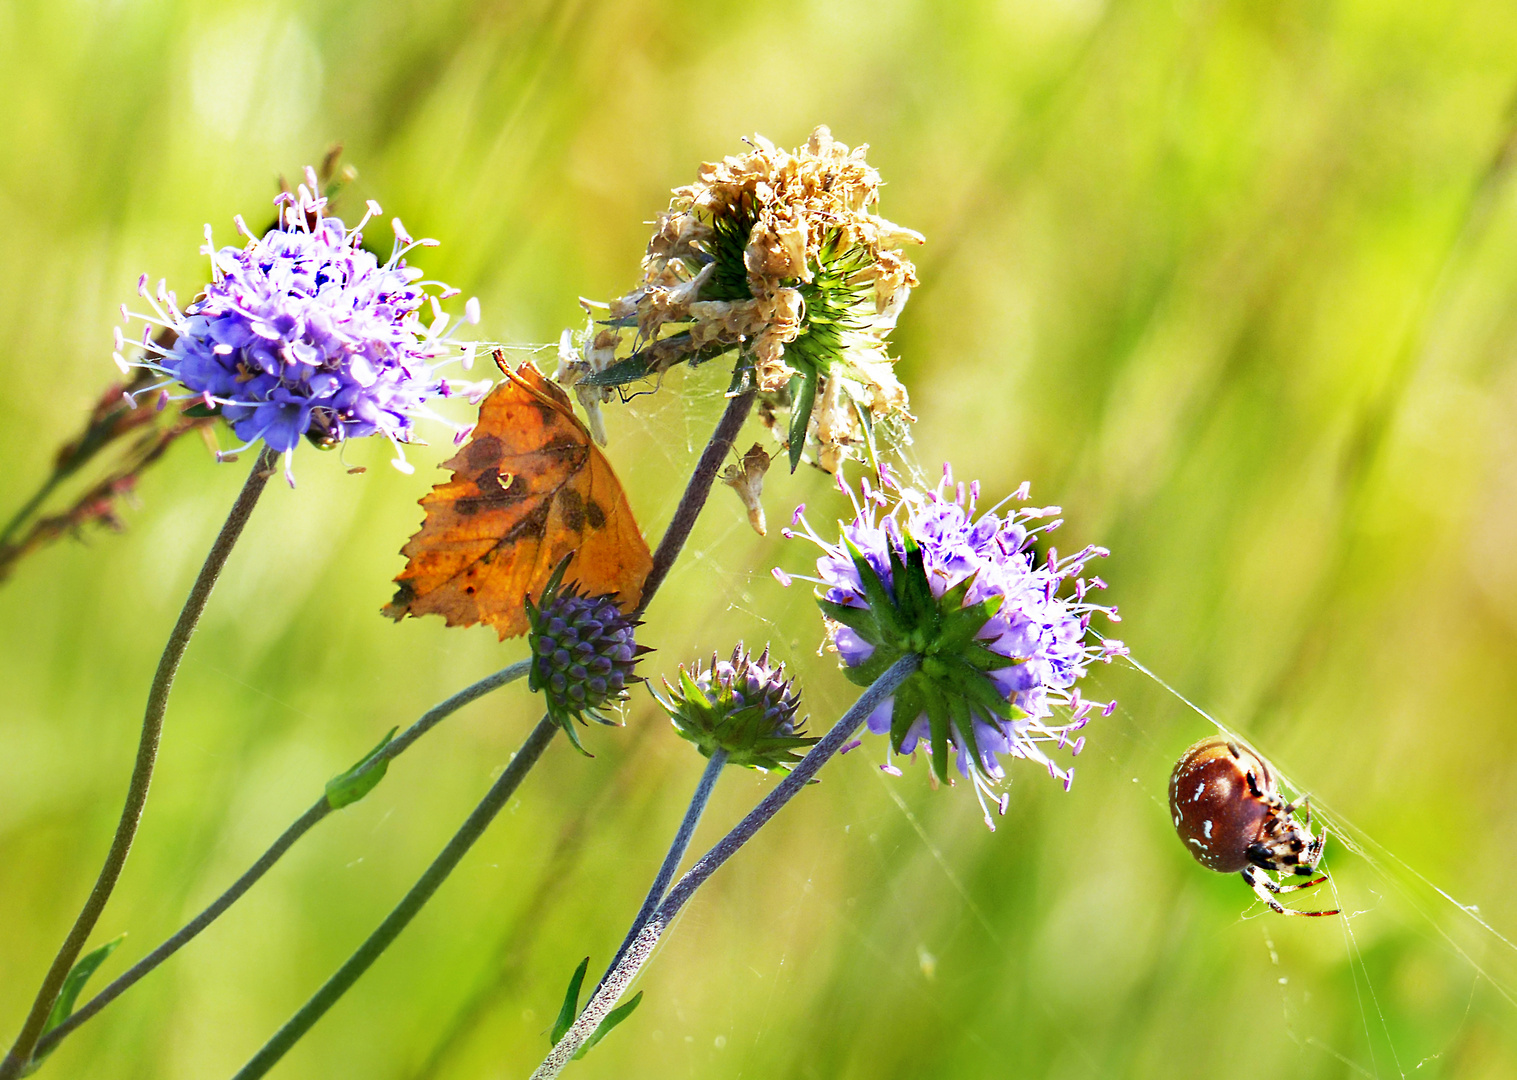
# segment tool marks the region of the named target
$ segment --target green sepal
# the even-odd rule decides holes
[[[737,709],[728,689],[713,687],[714,694],[703,689],[687,669],[680,667],[677,690],[665,681],[667,698],[654,691],[654,697],[669,715],[677,733],[696,746],[703,756],[710,758],[718,748],[727,753],[727,764],[751,768],[788,771],[802,759],[796,751],[813,746],[819,739],[800,734],[782,735],[772,733],[765,720],[765,705],[761,700]]]
[[[903,539],[904,552],[898,552],[894,544],[888,544],[895,594],[902,623],[912,630],[913,645],[920,649],[936,638],[940,622],[938,601],[933,597],[925,568],[925,558],[920,548],[908,534]]]
[[[951,656],[940,659],[951,670],[954,688],[958,690],[978,708],[1003,719],[1013,719],[1012,712],[1013,708],[988,676],[971,664],[959,657]]]
[[[878,645],[883,643],[874,639],[878,636],[877,620],[870,609],[841,604],[821,598],[818,602],[823,612],[828,618],[852,629],[871,644]]]
[[[124,933],[88,953],[76,962],[67,975],[39,1036],[45,1036],[69,1018],[85,985],[95,972],[126,938]],[[29,1075],[39,1067],[48,1054],[44,1053],[34,1057],[21,1074]]]
[[[974,768],[981,769],[981,758],[974,729],[974,725],[969,705],[964,698],[956,694],[947,694],[946,698],[952,723],[957,730]],[[948,780],[946,773],[939,773],[939,780]],[[946,746],[944,756],[946,761]]]
[[[856,685],[868,687],[906,652],[885,644],[875,649],[867,659],[851,668],[845,668],[845,675]]]
[[[922,689],[929,721],[932,769],[939,779],[945,782],[948,778],[948,747],[951,724],[951,719],[946,701],[932,680],[921,679]]]
[[[788,449],[791,474],[796,471],[804,450],[810,417],[813,411],[819,376],[816,366],[808,364],[791,379],[790,386],[792,403],[788,437]]]
[[[385,777],[390,758],[380,758],[381,754],[393,739],[399,728],[393,727],[374,748],[350,768],[327,782],[325,786],[325,798],[331,810],[337,810],[361,800]]]
[[[924,700],[921,691],[921,680],[913,676],[900,686],[895,695],[892,713],[890,737],[892,749],[899,753],[910,729],[924,710]]]
[[[587,750],[582,744],[574,724],[575,717],[559,709],[554,705],[550,704],[548,711],[550,716],[564,731],[572,746],[585,757],[593,759],[595,755]]]
[[[578,1005],[579,994],[588,968],[589,959],[588,955],[577,967],[569,983],[563,1003],[550,1033],[550,1045],[556,1046],[572,1026],[579,1012]]]
[[[845,536],[842,542],[859,575],[865,602],[874,613],[877,622],[882,630],[900,640],[905,638],[909,628],[902,623],[895,598],[863,553]]]
[[[643,998],[643,991],[639,991],[632,999],[610,1011],[591,1035],[586,1038],[571,1060],[579,1060],[617,1026],[631,1015]]]

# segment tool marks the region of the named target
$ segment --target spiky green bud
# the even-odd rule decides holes
[[[800,694],[784,676],[784,665],[771,666],[768,648],[755,660],[739,644],[728,661],[719,661],[715,655],[705,669],[697,662],[690,671],[681,665],[676,686],[664,681],[666,696],[654,695],[670,716],[678,735],[695,744],[707,758],[719,748],[728,754],[729,763],[753,768],[787,770],[802,758],[796,751],[818,741],[805,735],[796,717]]]

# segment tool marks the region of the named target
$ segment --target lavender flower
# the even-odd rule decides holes
[[[677,688],[665,681],[666,698],[655,695],[670,716],[678,734],[696,745],[707,758],[719,749],[729,754],[728,763],[754,768],[787,770],[801,758],[794,751],[818,741],[804,736],[803,725],[795,720],[800,697],[791,680],[785,680],[784,664],[772,665],[768,648],[755,660],[739,643],[730,660],[718,660],[714,654],[708,668],[696,663],[692,672],[680,666]]]
[[[923,741],[930,747],[934,777],[946,780],[950,750],[962,775],[973,780],[983,809],[988,791],[1004,813],[1005,798],[989,790],[1005,776],[1000,755],[1036,760],[1068,787],[1074,772],[1049,757],[1049,747],[1080,753],[1085,737],[1076,735],[1098,707],[1107,716],[1115,706],[1084,701],[1077,686],[1092,661],[1125,653],[1121,642],[1091,635],[1089,622],[1096,613],[1118,622],[1117,610],[1088,601],[1089,592],[1106,587],[1099,577],[1086,575],[1088,561],[1109,554],[1094,545],[1062,558],[1051,547],[1040,565],[1032,541],[1059,526],[1059,507],[1022,508],[1000,517],[995,508],[975,518],[979,483],[954,485],[947,465],[934,491],[899,490],[893,499],[863,480],[860,498],[852,496],[856,513],[835,544],[821,538],[797,509],[796,522],[824,552],[817,562],[820,603],[826,615],[830,638],[852,681],[866,686],[901,655],[913,651],[923,656],[922,668],[867,720],[871,732],[890,735],[893,750],[910,756]],[[881,473],[885,489],[896,487],[887,470]],[[1067,720],[1055,721],[1055,706],[1067,712]],[[1012,498],[1026,501],[1026,484]],[[886,758],[885,771],[900,774]]]
[[[212,281],[182,312],[163,281],[151,295],[144,274],[138,290],[152,308],[142,338],[146,367],[168,378],[146,389],[153,391],[177,382],[208,409],[222,414],[245,444],[222,458],[262,441],[285,456],[288,475],[291,453],[303,436],[321,447],[368,435],[380,434],[396,445],[395,467],[410,472],[400,444],[414,440],[412,420],[419,415],[437,419],[426,407],[427,400],[462,390],[475,394],[487,387],[451,383],[435,374],[436,361],[450,353],[470,363],[474,346],[452,342],[438,301],[459,292],[428,280],[403,257],[414,247],[436,246],[436,240],[412,240],[398,218],[391,221],[396,240],[385,263],[361,247],[364,226],[381,208],[370,200],[366,216],[353,229],[327,215],[314,170],[307,168],[305,185],[277,197],[278,223],[260,237],[253,236],[240,216],[234,220],[247,246],[214,248],[209,224],[202,252],[211,257]],[[123,337],[117,331],[115,360],[125,370]],[[470,299],[464,322],[478,322],[478,302]],[[155,342],[154,325],[173,332]],[[423,323],[423,309],[429,307],[432,321]]]

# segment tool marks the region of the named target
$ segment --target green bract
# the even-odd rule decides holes
[[[842,542],[859,576],[866,607],[856,607],[817,598],[825,616],[849,628],[873,650],[866,659],[843,670],[856,685],[869,686],[901,656],[912,652],[922,657],[922,665],[894,694],[890,728],[891,747],[899,753],[912,726],[924,712],[929,720],[932,769],[939,780],[948,780],[950,742],[957,746],[961,738],[970,758],[983,772],[985,759],[976,743],[972,715],[979,712],[1010,722],[1028,715],[1010,702],[987,673],[1015,662],[992,650],[978,635],[1000,608],[1005,598],[998,593],[973,604],[964,604],[976,577],[972,574],[937,597],[933,596],[920,546],[904,530],[899,544],[887,543],[891,578],[883,579],[860,550],[845,537]]]
[[[770,667],[768,649],[755,661],[739,645],[730,661],[718,661],[714,655],[707,670],[696,664],[692,672],[680,666],[677,687],[665,682],[666,697],[655,696],[669,714],[677,732],[709,758],[718,748],[726,752],[729,763],[753,768],[788,770],[802,758],[796,751],[814,744],[817,739],[805,737],[795,717],[799,704],[799,694],[793,690],[793,681],[783,680],[784,666]]]

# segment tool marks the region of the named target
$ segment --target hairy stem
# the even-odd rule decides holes
[[[663,899],[571,1027],[535,1072],[530,1080],[553,1080],[573,1057],[586,1038],[600,1025],[645,963],[672,920],[699,887],[812,779],[823,764],[838,752],[877,707],[921,665],[920,657],[912,653],[900,658],[875,681],[834,726],[754,809],[688,871]]]
[[[699,460],[677,508],[654,554],[652,567],[646,580],[636,616],[644,612],[676,561],[706,502],[717,474],[735,442],[750,412],[757,395],[757,391],[749,388],[730,398],[727,406]]]
[[[0,1080],[13,1080],[31,1058],[59,992],[108,901],[126,861],[140,822],[154,769],[170,690],[178,667],[217,580],[270,476],[277,455],[265,446],[257,458],[192,587],[161,656],[148,697],[136,759],[122,813],[107,857],[89,896],[42,983],[22,1030],[0,1068]]]
[[[719,775],[729,756],[726,750],[717,748],[712,754],[702,775],[682,822],[640,910],[617,952],[597,986],[597,991],[617,968],[643,927],[653,915],[664,896],[689,846]]]
[[[429,900],[501,810],[560,729],[548,716],[543,717],[530,733],[501,776],[418,881],[366,941],[283,1027],[235,1075],[234,1080],[249,1080],[264,1076],[358,979],[390,945]]]
[[[197,916],[125,972],[38,1041],[33,1057],[45,1055],[74,1030],[97,1014],[128,989],[207,928],[264,876],[303,835],[331,813],[330,803],[324,795],[300,816],[249,869]],[[398,756],[443,719],[486,694],[524,676],[529,671],[531,660],[524,660],[496,672],[463,689],[424,713],[417,721],[384,747],[364,769],[365,773]]]

